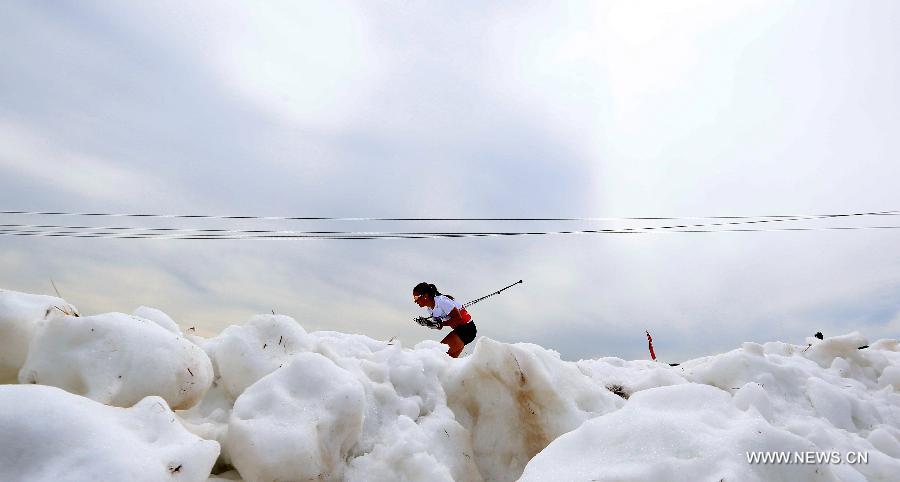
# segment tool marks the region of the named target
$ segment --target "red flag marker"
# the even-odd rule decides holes
[[[645,330],[647,336],[650,354],[652,360],[654,361],[656,360],[656,356],[654,350],[652,342],[652,338],[649,332]]]

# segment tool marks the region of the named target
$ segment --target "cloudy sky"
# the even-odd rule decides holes
[[[485,2],[194,1],[116,2],[38,2],[6,1],[0,23],[0,210],[338,217],[688,217],[871,212],[900,210],[900,58],[900,3],[889,1],[757,1]],[[85,314],[157,306],[182,324],[211,332],[271,310],[293,316],[309,330],[339,330],[412,344],[442,335],[415,325],[411,287],[426,280],[465,301],[522,278],[525,284],[471,308],[481,335],[507,342],[533,342],[557,350],[566,359],[606,356],[647,358],[644,329],[652,331],[659,357],[672,362],[730,349],[745,341],[802,341],[817,330],[829,335],[859,330],[872,339],[900,336],[900,229],[579,235],[409,240],[186,241],[0,236],[0,288],[52,295],[50,280]],[[366,231],[532,231],[658,225],[623,221],[557,222],[300,222],[3,216],[3,224]],[[799,227],[900,224],[895,216],[790,224]]]

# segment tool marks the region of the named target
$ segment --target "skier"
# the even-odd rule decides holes
[[[418,306],[428,309],[430,316],[438,322],[435,328],[440,329],[444,326],[449,326],[454,329],[440,342],[449,346],[448,353],[450,357],[457,358],[467,344],[473,341],[477,332],[476,327],[470,316],[462,305],[450,296],[441,294],[434,284],[423,282],[415,286],[413,290],[413,300]]]

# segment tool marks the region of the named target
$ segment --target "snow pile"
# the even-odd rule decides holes
[[[593,381],[580,371],[574,363],[562,362],[557,355],[538,346],[526,344],[509,345],[483,338],[478,342],[472,355],[462,363],[456,365],[445,381],[449,405],[458,419],[470,434],[475,452],[475,459],[482,475],[489,480],[514,480],[532,457],[542,450],[555,438],[578,427],[586,420],[615,410],[624,405],[624,400]]]
[[[18,373],[26,358],[29,344],[34,334],[35,326],[39,320],[54,319],[78,312],[77,310],[62,299],[48,296],[27,294],[4,290],[0,290],[0,383],[17,383]]]
[[[866,348],[868,341],[857,333],[820,340],[810,338],[806,347],[776,342],[764,344],[746,343],[739,349],[715,356],[688,361],[675,368],[657,365],[652,369],[639,369],[646,377],[631,376],[642,387],[628,386],[628,365],[646,365],[642,362],[607,363],[609,359],[580,362],[580,366],[624,383],[625,390],[634,393],[622,410],[590,421],[554,441],[528,464],[521,480],[543,480],[551,476],[565,480],[886,480],[895,480],[900,470],[900,395],[892,381],[896,369],[900,366],[900,351],[896,340],[882,340]],[[749,464],[748,452],[834,453],[843,463],[813,464]],[[852,463],[846,459],[851,452],[867,452],[869,463]],[[647,387],[647,374],[658,372],[649,377],[670,386]]]
[[[323,480],[480,480],[466,433],[447,406],[440,375],[449,365],[442,345],[428,341],[414,351],[361,336],[327,332],[308,334],[290,317],[261,315],[241,325],[229,327],[218,336],[201,342],[211,355],[216,372],[214,386],[202,404],[182,414],[192,431],[223,442],[222,466],[234,465],[247,480],[273,480],[293,477]]]
[[[344,474],[345,480],[418,480],[448,481],[457,480],[482,480],[473,459],[468,433],[456,420],[453,413],[447,406],[441,377],[448,367],[445,346],[430,341],[421,343],[413,351],[360,336],[349,336],[337,333],[316,333],[318,352],[332,360],[361,384],[365,395],[364,419],[362,429]]]
[[[141,306],[132,316],[115,313],[85,317],[65,316],[64,300],[0,291],[0,329],[30,343],[27,350],[0,338],[1,347],[20,350],[2,359],[7,373],[18,371],[19,382],[57,385],[72,393],[42,386],[0,385],[0,480],[215,480],[480,481],[551,480],[894,480],[900,471],[900,346],[896,340],[869,341],[856,333],[801,344],[749,343],[723,354],[691,360],[674,367],[659,363],[605,358],[566,363],[554,352],[531,344],[505,344],[481,337],[469,357],[450,360],[443,345],[427,340],[410,349],[363,336],[329,332],[308,332],[288,316],[259,315],[210,339],[182,334],[176,323],[161,311]],[[794,454],[836,454],[843,460],[814,463],[751,463],[750,455],[776,452]],[[868,455],[863,465],[843,458],[852,451]]]
[[[589,421],[574,431],[560,437],[530,462],[521,480],[526,481],[561,480],[589,480],[606,481],[639,480],[693,481],[704,480],[807,480],[815,478],[817,466],[799,465],[787,474],[781,474],[783,468],[772,465],[750,465],[742,453],[746,450],[806,451],[816,449],[813,444],[790,432],[769,426],[764,419],[747,414],[734,406],[728,393],[707,385],[684,384],[651,389],[634,394],[622,410]]]
[[[289,317],[259,316],[240,326],[232,326],[205,343],[218,369],[217,382],[229,396],[238,395],[225,427],[221,400],[216,425],[206,432],[225,442],[223,453],[245,478],[252,480],[275,480],[289,476],[332,480],[515,480],[529,459],[559,435],[579,426],[586,419],[617,409],[624,401],[590,380],[572,363],[562,362],[556,354],[532,345],[504,345],[483,338],[468,359],[454,363],[445,355],[445,346],[426,341],[412,351],[360,336],[326,332],[307,334]],[[185,416],[192,424],[198,421],[195,410]]]
[[[187,408],[198,402],[207,391],[212,381],[212,365],[206,353],[193,343],[149,320],[119,313],[110,313],[85,317],[56,317],[37,322],[26,360],[19,374],[19,382],[52,385],[106,404],[127,407],[150,395],[160,396],[173,408]]]
[[[233,399],[261,378],[279,368],[289,361],[293,355],[308,351],[312,343],[310,337],[300,325],[290,317],[279,315],[258,315],[241,325],[233,325],[227,328],[218,336],[201,343],[212,360],[216,370],[216,380]]]
[[[252,385],[237,400],[229,425],[228,444],[234,465],[244,477],[250,480],[339,480],[343,475],[344,463],[349,451],[358,441],[362,429],[365,401],[363,387],[350,373],[319,354],[303,353],[294,357],[288,365]]]
[[[219,466],[227,467],[233,464],[227,443],[230,414],[236,399],[244,390],[265,376],[289,362],[292,356],[308,350],[312,340],[299,324],[289,317],[274,315],[259,315],[240,325],[229,326],[219,335],[210,339],[188,335],[189,339],[203,348],[211,360],[214,376],[211,388],[201,402],[189,410],[180,413],[187,428],[199,436],[220,442],[222,449]]]
[[[53,387],[29,385],[0,385],[0,468],[0,481],[50,481],[67,480],[90,481],[206,481],[219,451],[218,443],[201,439],[189,433],[178,423],[174,414],[159,397],[149,397],[128,409],[107,406]]]

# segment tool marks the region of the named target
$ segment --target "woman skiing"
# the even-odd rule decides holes
[[[476,327],[470,316],[462,305],[451,297],[440,293],[434,284],[422,282],[415,286],[413,290],[413,300],[418,306],[428,309],[430,316],[438,322],[437,326],[438,330],[444,326],[450,326],[453,330],[440,342],[449,346],[448,355],[456,359],[467,344],[473,341],[477,332]]]

